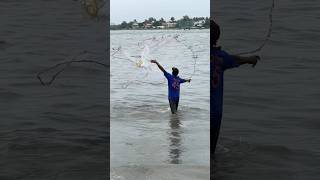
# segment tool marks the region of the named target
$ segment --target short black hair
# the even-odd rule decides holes
[[[218,24],[213,20],[211,18],[210,23],[210,44],[211,46],[216,45],[218,40],[220,36],[220,28]]]
[[[172,70],[172,75],[177,76],[179,74],[179,70],[175,67],[173,67]]]

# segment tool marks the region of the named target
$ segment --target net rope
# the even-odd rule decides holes
[[[255,49],[249,51],[243,52],[241,52],[235,55],[244,55],[253,54],[258,52],[262,50],[270,39],[272,34],[273,26],[273,13],[275,6],[275,0],[272,0],[271,6],[270,8],[268,18],[269,16],[269,24],[266,36],[265,37],[261,44]]]
[[[73,57],[72,56],[71,60],[65,61],[58,63],[39,72],[38,72],[36,76],[37,78],[43,86],[49,86],[53,84],[53,83],[59,75],[63,72],[73,64],[78,63],[87,63],[97,65],[102,67],[108,70],[109,66],[106,64],[92,59],[98,59],[100,58],[98,57],[94,57],[96,58],[90,59],[81,57],[89,54],[93,54],[93,53],[86,50],[85,50],[83,51],[82,51]],[[55,72],[51,76],[50,80],[46,81],[41,77],[47,73],[50,73],[51,71]]]
[[[192,58],[192,64],[193,68],[191,75],[189,76],[190,80],[195,75],[198,56],[196,52],[193,48],[193,47],[188,45],[185,41],[180,38],[181,35],[177,34],[175,35],[163,35],[159,38],[158,38],[154,36],[150,38],[145,39],[137,43],[138,48],[143,51],[147,48],[150,49],[149,54],[154,53],[160,49],[165,47],[168,44],[174,42],[179,44],[186,49],[191,54]],[[142,61],[149,61],[152,59],[141,59],[144,57],[140,56],[131,56],[121,47],[123,46],[120,46],[116,48],[112,48],[113,53],[110,53],[110,57],[114,59],[124,60],[137,65],[140,66],[144,63],[139,62]],[[141,80],[135,79],[133,80],[129,80],[121,86],[126,89],[130,84],[135,83],[145,84],[156,85],[161,85],[166,83],[164,80],[160,82],[149,82]],[[146,71],[146,73],[139,79],[144,79],[148,77],[149,73],[150,72]],[[143,66],[139,68],[143,68],[146,70],[149,68],[147,67],[143,67]],[[152,42],[149,46],[148,43],[150,41]]]

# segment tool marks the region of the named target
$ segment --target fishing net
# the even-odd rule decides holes
[[[92,17],[102,17],[106,16],[107,12],[106,14],[107,9],[105,5],[106,5],[107,0],[80,0],[80,2],[82,6],[86,13],[87,14]]]
[[[99,57],[96,52],[85,50],[83,50],[76,54],[71,56],[67,56],[64,61],[56,64],[41,71],[37,73],[37,77],[42,85],[46,86],[50,86],[55,80],[59,75],[72,65],[75,64],[92,64],[100,66],[108,70],[109,66],[108,65],[104,63],[99,61],[99,59],[105,59],[105,57]],[[106,17],[107,13],[107,9],[106,6],[107,0],[79,0],[80,3],[86,14],[94,18],[101,19],[102,17]],[[108,52],[107,49],[106,52]]]
[[[85,50],[71,57],[67,57],[68,60],[58,63],[53,66],[47,68],[37,73],[37,77],[42,85],[45,86],[50,86],[60,74],[73,64],[80,64],[78,63],[85,64],[92,64],[97,65],[106,69],[106,71],[109,67],[108,65],[102,62],[97,61],[97,59],[102,59],[105,57],[101,57],[97,55],[97,53]]]
[[[196,71],[197,57],[198,59],[197,52],[193,49],[197,44],[190,45],[190,42],[179,34],[169,34],[163,35],[153,36],[140,41],[140,42],[134,44],[130,44],[126,46],[120,45],[116,47],[112,48],[110,55],[111,60],[115,66],[120,65],[124,72],[112,72],[113,74],[120,73],[127,73],[126,79],[122,79],[122,84],[123,88],[127,88],[130,84],[139,83],[155,85],[164,84],[166,81],[163,75],[156,65],[150,62],[150,60],[156,60],[170,73],[172,67],[177,67],[180,71],[179,75],[180,75],[184,78],[192,78]]]
[[[272,0],[271,5],[268,16],[269,20],[269,24],[266,35],[264,39],[260,45],[256,48],[255,49],[243,52],[240,52],[235,55],[244,55],[253,54],[258,52],[262,50],[270,39],[272,34],[273,26],[273,13],[275,6],[275,0]]]

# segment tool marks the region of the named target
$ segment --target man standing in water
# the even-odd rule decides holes
[[[219,134],[222,116],[223,108],[223,79],[224,71],[228,69],[234,68],[244,64],[251,64],[253,68],[261,57],[257,56],[252,56],[246,57],[234,55],[230,55],[217,46],[217,42],[220,36],[220,27],[212,20],[210,20],[210,44],[211,48],[210,57],[210,79],[211,83],[210,84],[210,119],[211,139],[210,137],[211,150],[214,150],[211,153],[211,158],[214,155]]]
[[[155,60],[151,60],[151,63],[155,63],[158,67],[164,74],[164,75],[168,81],[168,95],[169,103],[172,114],[175,114],[177,111],[179,102],[180,90],[180,84],[182,83],[189,82],[192,80],[190,79],[182,79],[178,76],[179,72],[179,71],[177,68],[173,67],[172,70],[172,74],[169,73],[165,71],[165,69]]]

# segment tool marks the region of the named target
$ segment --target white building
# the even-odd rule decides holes
[[[157,26],[157,29],[165,29],[167,27],[165,26]]]
[[[178,23],[172,22],[167,22],[166,25],[167,28],[176,28],[177,24]]]
[[[145,23],[144,26],[145,29],[148,29],[152,28],[152,24],[150,23]]]
[[[204,26],[205,22],[205,20],[202,20],[194,22],[193,26],[195,27],[202,28]]]
[[[135,21],[132,25],[133,30],[134,29],[138,29],[139,28],[139,24],[136,22]]]

